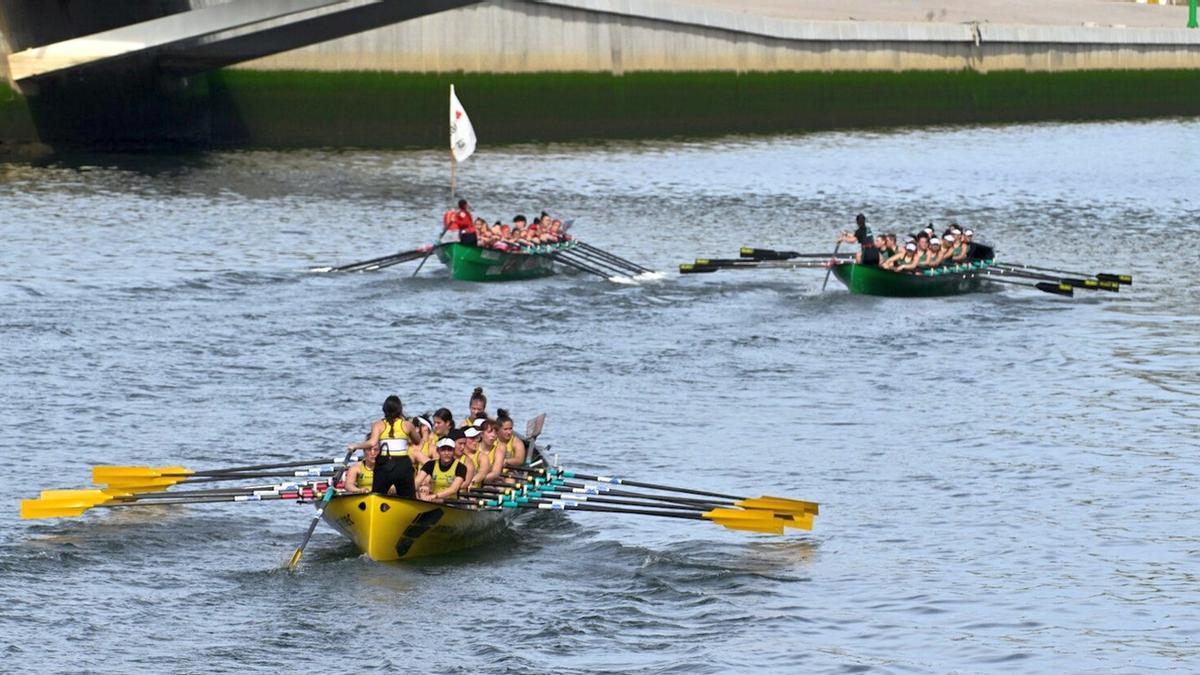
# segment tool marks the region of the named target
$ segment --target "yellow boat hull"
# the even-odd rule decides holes
[[[336,496],[331,500],[323,514],[324,521],[352,541],[365,554],[375,561],[400,560],[447,553],[471,547],[494,536],[511,518],[512,511],[475,511],[443,506],[434,503],[369,494]]]

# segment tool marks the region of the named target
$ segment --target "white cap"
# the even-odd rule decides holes
[[[438,441],[436,446],[438,450],[444,448],[453,449],[456,447],[456,443],[453,439],[449,438],[443,438]]]
[[[480,435],[481,433],[480,429],[473,426],[471,426],[464,429],[463,432],[464,437],[469,438],[474,438]]]
[[[936,246],[940,247],[940,239],[936,237],[931,237],[929,241],[929,244],[932,248],[932,246]]]
[[[955,238],[953,234],[947,234],[943,236],[943,239],[948,242],[952,242],[956,239]]]
[[[969,229],[967,229],[962,233],[966,236],[972,236],[973,234],[973,230]]]
[[[910,242],[905,245],[905,250],[908,251],[916,251],[917,247],[916,243],[912,242]]]

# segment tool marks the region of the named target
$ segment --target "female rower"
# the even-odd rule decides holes
[[[472,487],[478,487],[490,472],[491,468],[487,453],[480,447],[479,442],[482,433],[479,428],[471,426],[464,429],[465,446],[463,456],[468,465],[471,476],[468,482]]]
[[[892,270],[898,272],[909,272],[915,270],[917,266],[918,244],[914,242],[907,242],[901,255],[901,259],[893,263]]]
[[[408,457],[409,440],[413,432],[412,424],[405,419],[401,400],[398,396],[392,395],[386,398],[382,407],[384,418],[373,423],[367,440],[346,446],[348,450],[376,448],[380,451],[373,473],[373,492],[410,498],[414,496],[414,477],[412,464]]]
[[[456,494],[468,482],[467,470],[463,463],[455,458],[455,442],[447,437],[437,442],[437,459],[426,462],[422,467],[418,475],[417,481],[421,488],[422,494],[427,494],[427,501],[442,502]]]
[[[517,467],[524,465],[526,461],[527,450],[523,441],[515,435],[513,421],[505,409],[497,409],[497,415],[496,422],[498,426],[497,435],[498,445],[504,449],[504,466]]]
[[[941,239],[935,235],[931,235],[927,240],[927,252],[925,262],[917,264],[919,267],[928,268],[936,267],[940,263],[941,257]]]
[[[371,492],[374,478],[374,472],[380,451],[377,446],[364,448],[364,458],[353,465],[346,472],[343,490],[348,493],[361,494]]]
[[[487,459],[489,470],[484,477],[484,481],[495,481],[499,479],[505,466],[504,462],[505,452],[498,440],[498,426],[495,420],[488,419],[480,427],[479,447]]]
[[[881,268],[898,272],[900,266],[905,264],[911,256],[908,254],[910,246],[913,255],[915,255],[916,247],[915,243],[910,242],[902,249],[898,249],[882,261]],[[895,243],[893,239],[892,245],[895,249]]]
[[[455,428],[450,433],[449,438],[455,442],[454,453],[454,459],[462,463],[467,473],[465,482],[468,485],[472,483],[474,478],[474,463],[467,457],[469,446],[464,430]]]
[[[414,462],[414,466],[417,470],[428,461],[436,458],[436,445],[438,438],[433,428],[433,421],[428,417],[422,415],[414,417],[410,420],[413,424],[416,443],[408,450]]]
[[[482,414],[486,417],[487,397],[484,395],[482,387],[476,387],[472,393],[469,402],[469,413],[460,426],[471,426],[475,418]]]

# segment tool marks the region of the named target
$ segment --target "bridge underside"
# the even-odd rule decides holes
[[[479,0],[233,0],[228,3],[173,13],[47,44],[36,44],[8,55],[8,74],[26,97],[39,140],[52,145],[125,146],[201,143],[210,137],[208,78],[199,75],[214,69],[475,3]],[[39,42],[39,35],[26,33],[24,42]]]

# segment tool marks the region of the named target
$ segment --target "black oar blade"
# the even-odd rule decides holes
[[[1073,297],[1073,288],[1070,284],[1064,283],[1058,283],[1040,282],[1035,284],[1036,288],[1044,292],[1071,297]]]
[[[779,251],[768,249],[762,249],[747,247],[740,248],[740,256],[743,258],[749,258],[755,260],[786,260],[796,256],[794,253],[786,251]]]
[[[1132,275],[1105,273],[1096,274],[1096,278],[1101,281],[1115,283],[1123,285],[1132,285]]]
[[[679,265],[679,270],[680,274],[688,274],[709,273],[716,272],[720,267],[709,265],[701,265],[689,263],[684,263]]]

